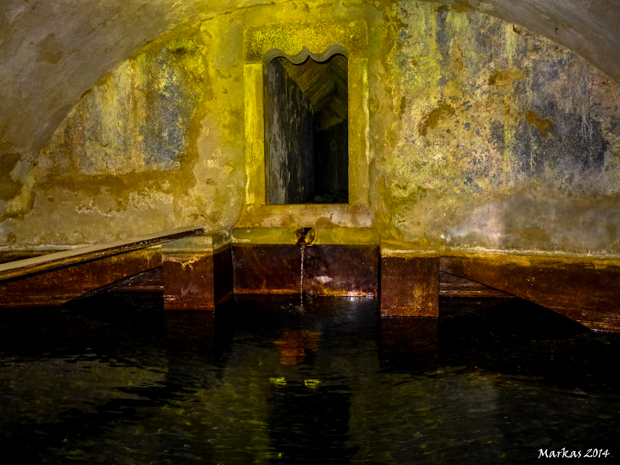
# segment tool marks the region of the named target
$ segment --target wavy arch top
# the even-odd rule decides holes
[[[342,55],[348,58],[347,50],[342,46],[338,44],[335,44],[330,46],[322,52],[318,53],[311,53],[305,45],[300,52],[294,55],[290,55],[279,49],[272,49],[266,53],[263,60],[265,65],[268,65],[273,59],[282,57],[285,58],[294,65],[298,65],[304,63],[309,57],[318,63],[322,63],[328,60],[335,55]]]

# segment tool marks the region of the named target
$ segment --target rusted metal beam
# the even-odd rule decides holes
[[[443,256],[440,261],[440,270],[458,276],[464,277],[541,305],[595,330],[620,332],[620,262],[612,260],[542,256],[490,255],[471,255],[469,256]]]
[[[185,227],[108,243],[82,247],[78,248],[7,263],[0,264],[0,281],[4,281],[50,271],[78,264],[158,245],[167,242],[191,236],[202,234],[206,232],[205,227]]]
[[[162,266],[162,251],[158,245],[204,233],[204,227],[186,227],[114,242],[75,249],[7,263],[0,265],[0,307],[26,307],[57,306],[79,297],[107,288],[124,279]]]

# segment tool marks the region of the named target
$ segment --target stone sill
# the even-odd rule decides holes
[[[295,232],[298,227],[272,227],[242,228],[238,227],[232,230],[231,241],[234,245],[256,245],[260,244],[267,245],[295,245],[296,241],[296,234]],[[379,241],[374,228],[343,227],[329,228],[317,227],[317,239],[315,245],[378,245]]]
[[[338,227],[355,228],[372,228],[372,213],[369,205],[332,204],[296,204],[294,205],[250,205],[245,208],[235,228],[294,228],[305,227],[334,228]]]

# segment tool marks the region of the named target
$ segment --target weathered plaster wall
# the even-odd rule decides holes
[[[411,247],[438,249],[451,248],[613,253],[620,253],[620,189],[620,90],[618,85],[571,52],[527,30],[459,6],[399,4],[390,23],[372,34],[383,44],[373,50],[381,57],[371,61],[371,120],[377,192],[377,226],[382,225],[383,238],[406,243]]]
[[[270,64],[268,71],[268,97],[267,112],[269,171],[269,196],[271,204],[295,204],[309,202],[314,196],[315,183],[314,168],[314,139],[313,135],[314,113],[313,105],[297,84],[289,75],[280,62],[285,58],[273,60]]]
[[[37,159],[32,175],[35,183],[32,205],[26,213],[0,222],[0,243],[26,245],[67,245],[106,241],[167,229],[186,224],[208,224],[213,230],[229,228],[235,223],[241,207],[243,188],[243,101],[240,25],[214,20],[152,43],[99,82],[68,115]]]
[[[17,0],[3,0],[0,12],[0,122],[0,182],[7,178],[11,186],[0,191],[0,221],[12,217],[20,217],[28,213],[33,206],[35,178],[34,168],[38,153],[48,141],[58,126],[86,92],[144,45],[185,23],[216,16],[231,9],[232,2],[228,0],[157,0],[146,2],[139,0],[96,0],[87,3],[70,0],[31,1]],[[252,5],[262,0],[245,0],[242,5]]]
[[[25,216],[33,206],[35,189],[34,165],[39,151],[85,92],[92,88],[101,77],[108,74],[144,45],[181,25],[225,15],[236,9],[252,7],[249,11],[262,12],[262,0],[154,0],[145,3],[141,0],[92,0],[87,4],[70,0],[47,0],[43,1],[3,0],[0,15],[0,149],[0,223],[7,218]],[[572,49],[615,79],[620,79],[620,4],[615,0],[524,0],[517,2],[513,0],[446,0],[443,2],[463,4],[530,29]],[[308,2],[282,9],[292,15],[325,10],[327,3]],[[332,13],[337,16],[349,11],[361,12],[360,3],[349,2],[347,8],[338,3],[329,3]],[[3,225],[0,237],[8,235],[13,225]],[[280,20],[284,17],[272,9],[270,20]],[[28,234],[17,241],[31,241]],[[371,4],[382,9],[386,3]]]
[[[0,220],[0,244],[62,245],[104,241],[195,222],[219,229],[235,225],[243,198],[243,29],[268,23],[342,17],[369,21],[370,145],[375,225],[384,240],[426,249],[466,248],[620,254],[618,197],[620,92],[618,84],[566,49],[519,26],[502,21],[461,5],[403,2],[396,4],[298,4],[290,2],[245,9],[178,30],[142,49],[84,97],[56,131],[52,141],[35,160],[36,169],[24,169],[22,155],[5,144],[0,162],[0,198],[10,203],[28,187],[32,193],[30,200]]]

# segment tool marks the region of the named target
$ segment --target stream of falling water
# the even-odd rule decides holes
[[[303,244],[301,247],[301,264],[300,285],[300,304],[303,308],[303,287],[304,267],[304,263],[305,247]]]

